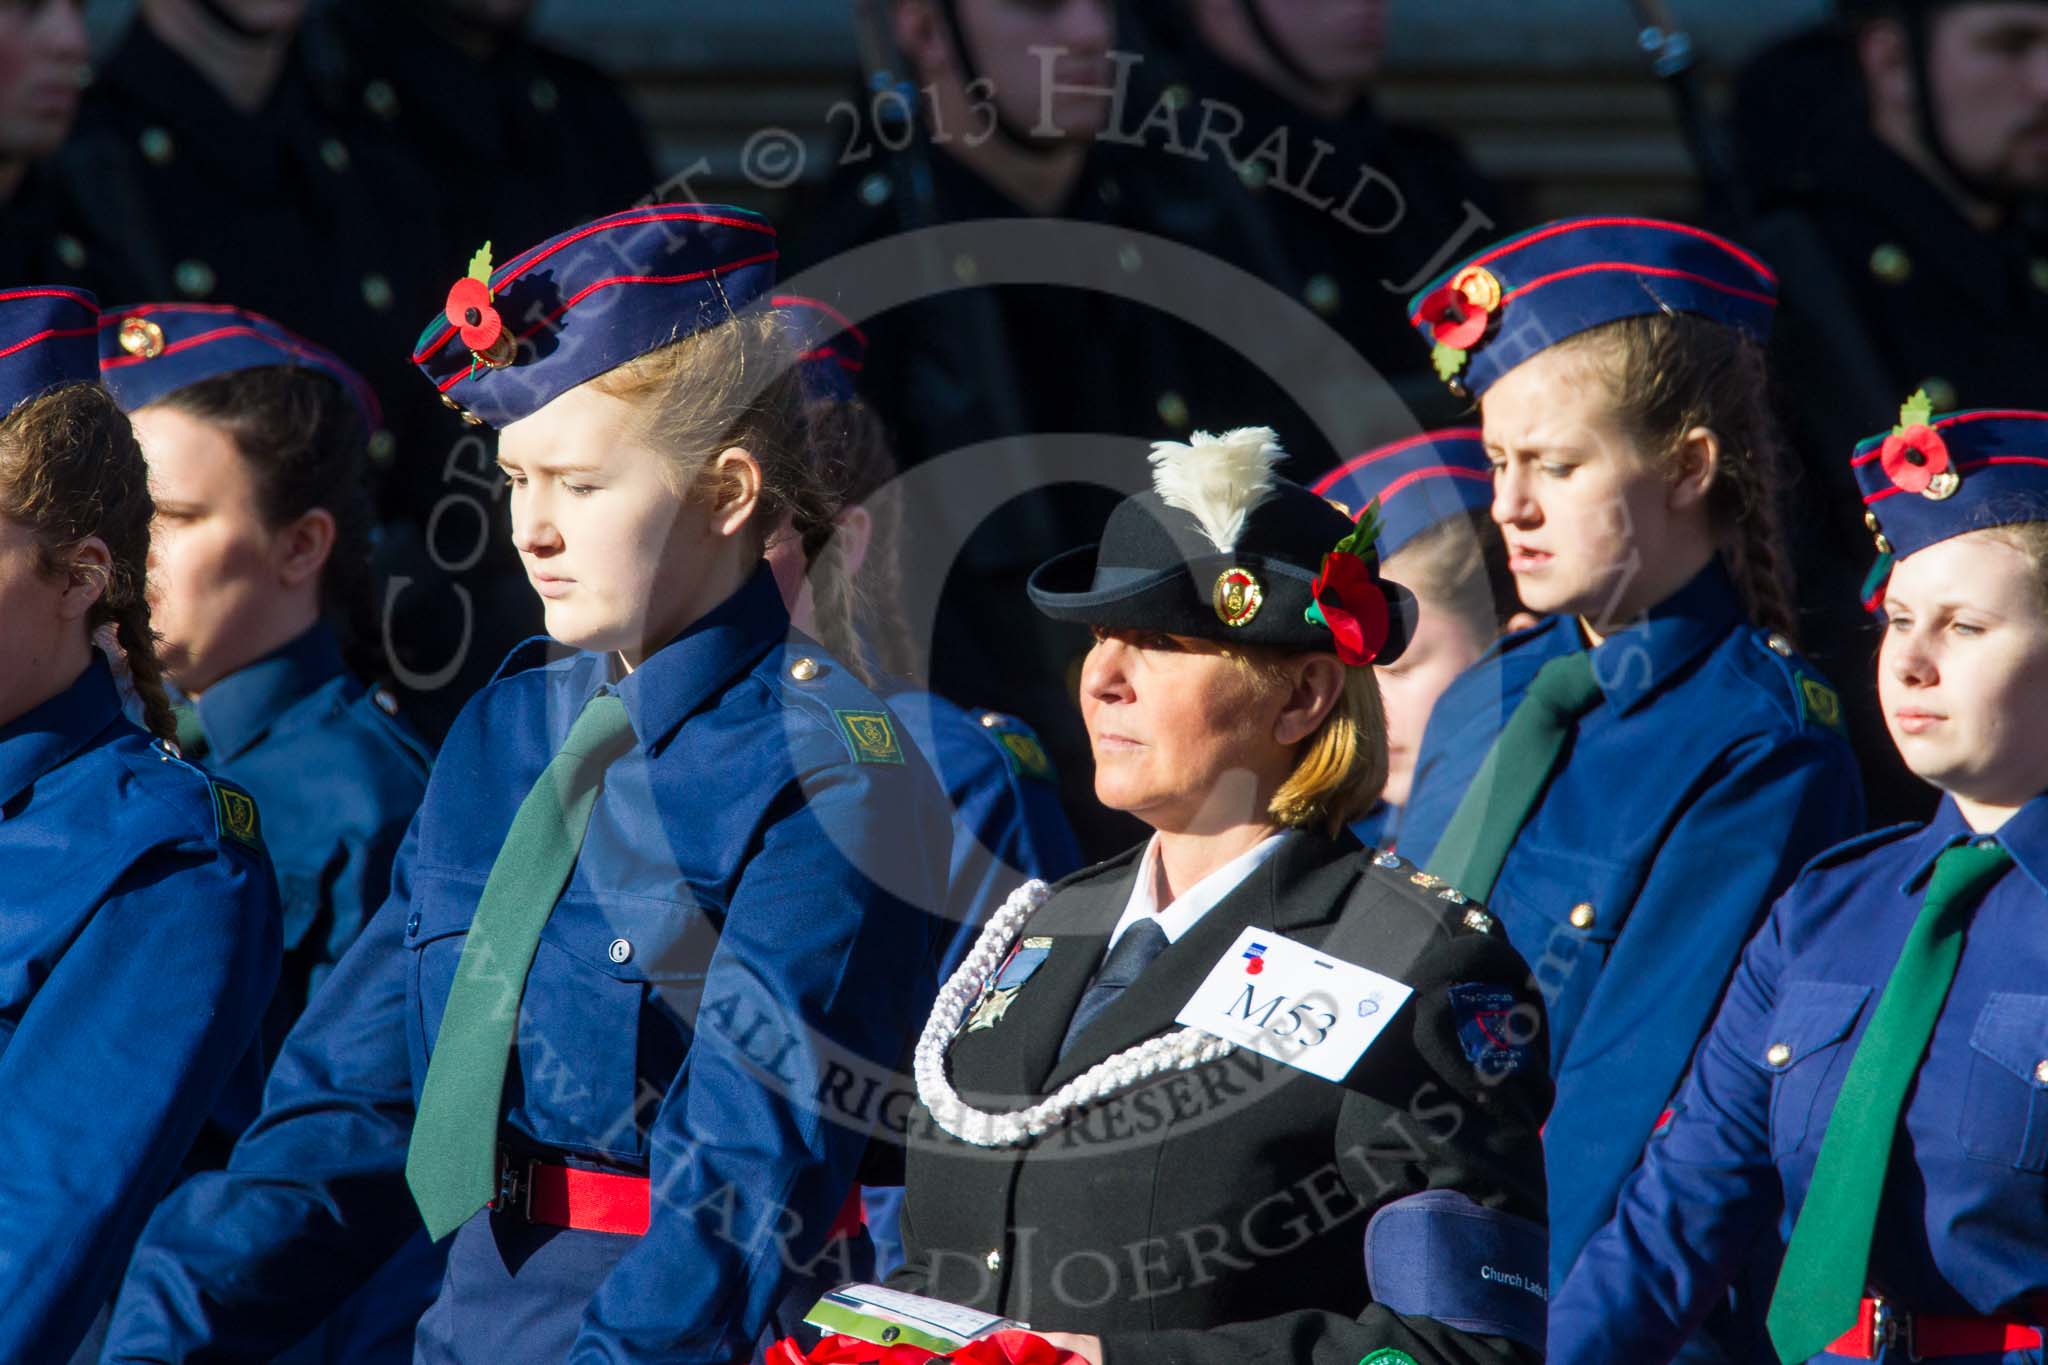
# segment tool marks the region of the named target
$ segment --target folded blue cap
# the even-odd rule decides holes
[[[1378,548],[1383,559],[1390,558],[1417,536],[1442,523],[1488,507],[1493,497],[1492,473],[1479,428],[1457,428],[1429,432],[1374,448],[1344,463],[1313,485],[1311,490],[1342,504],[1355,520],[1375,498],[1380,502]]]
[[[1558,220],[1486,248],[1439,277],[1410,301],[1410,322],[1434,348],[1437,371],[1456,391],[1477,397],[1511,369],[1556,343],[1611,321],[1666,312],[1687,312],[1739,330],[1760,342],[1767,339],[1777,297],[1776,276],[1761,259],[1731,241],[1692,226],[1644,217],[1602,216]]]
[[[87,290],[58,286],[40,286],[0,290],[0,414],[7,413],[24,400],[65,384],[99,382],[99,369],[96,339],[100,313],[96,297]]]
[[[489,244],[471,260],[471,273],[453,283],[444,312],[428,323],[411,357],[448,404],[473,422],[500,427],[531,414],[567,390],[674,341],[732,318],[772,288],[778,251],[775,229],[760,214],[723,205],[680,204],[642,207],[606,216],[549,239],[491,269]]]
[[[124,411],[134,412],[192,384],[243,370],[276,366],[302,368],[326,374],[340,385],[358,409],[366,432],[375,432],[382,424],[380,407],[366,380],[332,353],[262,315],[232,306],[178,303],[142,303],[107,309],[100,321],[98,350],[101,379]]]

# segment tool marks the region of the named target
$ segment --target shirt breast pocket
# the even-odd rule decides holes
[[[523,985],[515,1041],[516,1064],[507,1069],[503,1102],[506,1123],[546,1148],[632,1162],[645,1156],[641,1110],[667,1090],[687,1047],[687,1029],[673,1003],[700,987],[709,955],[710,927],[702,914],[659,899],[620,895],[593,898],[572,894],[559,901],[545,926]],[[415,952],[411,979],[414,1074],[425,1077],[482,888],[462,880],[420,875],[414,881],[406,944]],[[494,992],[519,988],[506,977],[488,981]]]
[[[1489,905],[1502,919],[1514,946],[1525,957],[1544,995],[1555,1054],[1561,1054],[1607,962],[1640,887],[1640,869],[1630,862],[1522,842],[1513,849]]]
[[[1762,1056],[1754,1060],[1773,1076],[1770,1110],[1771,1152],[1777,1158],[1819,1143],[1831,1106],[1821,1111],[1818,1099],[1837,1090],[1852,1053],[1840,1045],[1852,1029],[1871,991],[1862,984],[1796,981],[1785,984],[1783,998],[1772,1017]]]
[[[1970,1064],[1959,1122],[1961,1143],[1969,1156],[2036,1173],[2048,1168],[2048,996],[1996,992],[1989,996],[1972,1031]]]

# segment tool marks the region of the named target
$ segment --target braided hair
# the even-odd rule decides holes
[[[0,514],[26,528],[37,537],[46,574],[91,573],[102,581],[85,623],[88,634],[110,625],[143,708],[147,729],[160,739],[173,740],[176,726],[167,696],[145,593],[150,528],[156,510],[148,487],[147,467],[128,420],[108,393],[97,384],[74,384],[25,401],[0,420]],[[75,551],[95,536],[106,545],[110,562],[104,567],[78,562]]]
[[[1584,346],[1607,363],[1607,377],[1620,419],[1647,453],[1675,469],[1687,433],[1701,427],[1712,431],[1718,440],[1718,468],[1706,500],[1721,560],[1738,589],[1751,623],[1797,641],[1791,566],[1779,526],[1774,492],[1784,481],[1784,443],[1771,406],[1763,348],[1738,330],[1686,313],[1670,312],[1621,319],[1584,332],[1566,344]]]

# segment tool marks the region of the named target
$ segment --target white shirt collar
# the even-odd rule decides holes
[[[1155,885],[1160,854],[1159,837],[1155,832],[1140,859],[1132,893],[1109,939],[1107,948],[1113,949],[1127,927],[1143,918],[1154,918],[1170,944],[1177,941],[1215,905],[1232,892],[1275,853],[1287,831],[1276,831],[1242,854],[1202,878],[1163,909],[1155,905]]]

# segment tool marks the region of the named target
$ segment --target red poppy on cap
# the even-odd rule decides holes
[[[463,276],[449,290],[444,310],[447,321],[459,331],[461,341],[468,349],[481,355],[490,352],[504,334],[502,318],[492,304],[491,290],[486,282],[471,276]]]
[[[1346,665],[1356,667],[1372,663],[1386,643],[1390,627],[1388,603],[1371,568],[1358,556],[1344,552],[1327,553],[1311,590],[1319,614],[1332,633],[1336,653]]]
[[[1925,493],[1936,478],[1950,470],[1951,463],[1947,447],[1940,434],[1928,425],[1914,424],[1886,436],[1880,450],[1880,463],[1885,473],[1897,487],[1909,493]]]

